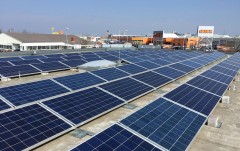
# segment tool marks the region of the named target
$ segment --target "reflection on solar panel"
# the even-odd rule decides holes
[[[79,59],[80,60],[75,60],[61,61],[61,62],[73,68],[77,68],[76,67],[85,63],[86,63],[86,61]]]
[[[42,56],[37,56],[33,55],[35,56],[22,56],[22,58],[24,58],[26,60],[30,60],[39,59],[43,59],[48,57]]]
[[[228,85],[217,82],[207,78],[200,76],[198,76],[189,81],[187,83],[194,86],[202,89],[215,94],[220,96],[224,95],[223,94],[226,90],[228,86]]]
[[[75,90],[88,87],[90,86],[99,84],[105,82],[105,81],[89,73],[80,73],[82,74],[78,74],[67,76],[57,78],[53,79],[64,85],[73,90]]]
[[[158,65],[149,61],[145,61],[136,63],[138,65],[148,69],[152,69],[160,67],[162,65]]]
[[[162,59],[151,59],[153,60],[148,60],[156,64],[164,66],[165,65],[171,64],[171,63]]]
[[[117,68],[122,70],[131,74],[134,74],[146,71],[146,69],[136,65],[132,64],[127,64],[129,65],[124,65],[117,67]]]
[[[13,63],[15,65],[30,64],[37,63],[42,63],[42,62],[36,59],[34,60],[23,60],[15,61],[11,61],[11,63]]]
[[[155,70],[154,71],[160,74],[164,75],[173,79],[176,79],[184,75],[185,75],[185,73],[175,69],[168,67],[162,67],[164,68],[160,68]]]
[[[182,71],[186,73],[190,72],[196,69],[193,68],[188,66],[178,63],[175,64],[169,66],[169,67]]]
[[[145,93],[150,91],[154,89],[144,84],[130,78],[126,78],[124,79],[123,79],[108,83],[100,86],[102,88],[128,101],[129,100],[134,99],[134,98],[144,94]]]
[[[202,66],[202,65],[189,60],[181,62],[183,64],[194,68],[198,68]]]
[[[52,62],[48,63],[44,63],[36,64],[31,64],[42,71],[48,72],[52,71],[56,71],[61,70],[69,69],[69,67],[59,62]]]
[[[109,81],[110,80],[112,80],[128,76],[129,74],[122,71],[118,69],[114,68],[109,68],[100,70],[92,71],[92,73],[105,79]]]
[[[208,115],[209,115],[212,110],[218,102],[220,99],[221,98],[217,96],[201,90],[193,87],[186,84],[183,85],[170,92],[163,97],[165,97],[181,104],[186,106],[203,114]]]
[[[147,72],[133,76],[133,78],[145,83],[152,86],[156,88],[161,86],[171,81],[172,79],[166,77],[150,71],[148,72]]]
[[[49,62],[53,62],[66,60],[62,58],[46,58],[44,59],[39,59],[42,61],[46,63]]]
[[[113,151],[111,150],[118,151],[160,151],[160,150],[136,135],[135,135],[127,130],[116,124],[96,135],[92,138],[72,149],[71,151],[83,151],[90,150],[109,151]]]
[[[24,60],[19,57],[11,57],[9,58],[0,58],[0,62],[9,61],[20,60]]]
[[[18,66],[1,67],[0,70],[0,74],[4,76],[5,77],[18,77],[19,75],[21,76],[35,74],[40,73],[40,71],[29,65],[20,65]]]
[[[18,85],[2,88],[0,88],[0,95],[1,95],[13,104],[17,106],[18,105],[26,104],[27,103],[32,102],[46,98],[54,96],[68,92],[68,90],[59,85],[54,82],[50,80],[44,80],[42,81],[41,81],[29,83]]]
[[[8,66],[12,66],[13,65],[8,62],[0,62],[0,67]]]
[[[0,114],[0,130],[1,128],[0,138],[1,150],[18,151],[16,150],[33,149],[30,147],[39,143],[64,131],[69,129],[71,125],[69,125],[57,117],[38,105],[33,105]]]
[[[175,150],[182,151],[186,150],[189,145],[203,124],[206,118],[193,112],[179,106],[170,102],[169,102],[162,98],[161,98],[143,108],[129,116],[120,122],[125,125],[144,136],[151,140],[167,149],[171,150]]]
[[[54,99],[48,101],[42,102],[46,105],[66,118],[76,124],[79,124],[86,121],[95,116],[97,116],[115,107],[116,107],[124,102],[101,90],[97,88],[91,88],[86,90],[74,93]]]
[[[0,111],[10,108],[10,106],[5,103],[5,102],[0,99]]]
[[[224,74],[232,77],[235,77],[237,73],[237,71],[232,71],[234,70],[227,69],[223,67],[217,65],[213,67],[210,69]]]

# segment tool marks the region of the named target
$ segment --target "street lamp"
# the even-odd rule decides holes
[[[124,36],[125,34],[128,30],[129,29],[125,29]],[[128,41],[128,34],[127,36],[127,43]]]
[[[67,44],[66,48],[67,50],[68,46],[68,40],[67,33],[69,29],[68,26],[65,31],[66,32],[65,36],[66,34],[66,46]]]

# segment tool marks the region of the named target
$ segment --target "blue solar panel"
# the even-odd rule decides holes
[[[35,56],[22,56],[23,59],[28,60],[42,59],[46,58],[48,57],[42,56],[37,56],[33,55]]]
[[[5,77],[18,77],[19,75],[21,76],[35,74],[40,73],[40,71],[29,65],[20,65],[18,66],[1,67],[0,70],[0,74],[4,76]]]
[[[51,113],[40,106],[36,104],[37,105],[33,105],[18,109],[0,114],[0,127],[1,131],[0,136],[0,142],[1,150],[8,151],[15,151],[27,149],[28,150],[33,148],[32,145],[39,145],[45,140],[55,136],[64,131],[69,129],[71,125],[69,125]]]
[[[8,62],[0,62],[0,67],[8,66],[12,66],[12,64]]]
[[[181,62],[183,64],[194,68],[198,68],[202,66],[202,65],[189,60]]]
[[[206,118],[193,112],[179,106],[170,102],[169,102],[162,98],[161,98],[148,105],[136,112],[119,122],[125,125],[149,139],[158,144],[169,150],[185,151],[203,124]]]
[[[208,62],[208,61],[196,58],[194,58],[190,60],[192,61],[202,65],[205,65],[211,62]]]
[[[128,101],[129,100],[133,99],[139,96],[144,94],[145,93],[150,91],[154,89],[153,88],[148,86],[133,79],[129,78],[124,78],[126,79],[123,79],[108,83],[100,86],[102,88]]]
[[[228,85],[232,82],[233,79],[234,78],[220,73],[218,72],[213,71],[215,70],[208,70],[200,75],[207,77],[211,79],[213,79],[217,81],[219,81]]]
[[[191,67],[178,63],[175,64],[169,66],[169,67],[182,71],[186,73],[190,72],[196,69]]]
[[[166,57],[162,59],[165,60],[172,63],[180,62],[177,60],[169,57]]]
[[[149,61],[145,61],[136,63],[138,65],[148,69],[152,69],[160,67],[162,65],[158,65]]]
[[[142,56],[141,56],[136,57],[142,60],[151,60],[152,58],[148,56],[144,55]]]
[[[100,60],[104,60],[102,58],[98,57],[85,57],[84,60],[88,62],[93,61]]]
[[[164,75],[173,79],[176,79],[184,75],[185,75],[185,73],[181,71],[168,67],[164,67],[162,68],[161,68],[154,70],[153,71],[158,73]]]
[[[228,87],[228,85],[220,83],[204,77],[202,76],[198,76],[196,77],[191,80],[187,82],[189,84],[202,89],[215,94],[217,95],[222,96],[224,92],[225,92]]]
[[[66,118],[76,124],[79,124],[84,122],[107,111],[124,103],[124,102],[101,90],[97,88],[91,88],[86,90],[78,92],[63,96],[58,98],[43,102],[46,105]]]
[[[67,53],[63,55],[67,56],[79,56],[81,54],[77,53]]]
[[[41,61],[46,63],[49,62],[63,61],[66,59],[60,58],[46,58],[44,59],[40,59]]]
[[[102,56],[100,57],[106,60],[115,61],[119,60],[119,58],[114,56],[109,56],[111,55],[107,56]]]
[[[129,74],[118,69],[114,68],[106,68],[108,69],[104,69],[93,71],[92,72],[92,73],[105,79],[109,81],[112,80],[128,76]]]
[[[208,115],[210,114],[213,109],[220,99],[220,97],[204,91],[193,87],[186,84],[183,85],[170,92],[163,97],[165,97],[181,104],[186,106],[203,114]]]
[[[150,71],[148,72],[147,72],[133,76],[133,78],[138,80],[142,82],[152,86],[156,88],[157,88],[171,81],[172,79],[166,77]]]
[[[124,65],[117,67],[117,68],[129,73],[132,74],[140,73],[146,71],[147,69],[141,67],[133,64],[126,64],[128,65]]]
[[[15,65],[19,65],[28,64],[38,63],[42,63],[42,62],[36,59],[34,60],[25,60],[13,61],[9,61]]]
[[[5,102],[0,99],[0,111],[10,108],[10,106],[5,103]]]
[[[58,58],[66,56],[63,54],[50,54],[48,55],[43,55],[46,56],[49,58]]]
[[[8,87],[0,88],[0,95],[1,95],[13,104],[17,106],[18,105],[20,105],[32,102],[46,98],[54,96],[68,92],[68,90],[59,85],[54,82],[50,80],[43,80],[41,81],[35,82],[18,85]]]
[[[79,74],[78,74],[67,76],[57,78],[53,79],[55,80],[73,90],[75,90],[80,89],[95,85],[105,82],[105,81],[89,73],[81,73]]]
[[[217,65],[228,69],[230,69],[236,71],[240,70],[239,69],[239,66],[236,66],[222,62]]]
[[[232,77],[235,77],[237,73],[237,71],[235,71],[228,69],[225,68],[217,65],[217,66],[212,67],[211,70],[213,70],[221,73]]]
[[[76,56],[72,56],[62,57],[63,58],[66,60],[76,60],[85,58],[79,55],[74,55]]]
[[[151,59],[153,60],[148,60],[154,63],[162,66],[167,65],[172,63],[167,61],[166,61],[162,59]]]
[[[136,135],[116,124],[96,135],[92,138],[72,149],[71,151],[85,151],[89,150],[110,151],[114,150],[115,151],[160,151],[160,150]]]
[[[53,71],[64,70],[69,69],[69,67],[59,62],[51,62],[47,63],[33,64],[31,64],[42,71],[48,72]]]
[[[86,63],[86,61],[79,59],[78,60],[74,60],[62,61],[61,62],[73,68],[76,68],[78,66]]]
[[[24,60],[19,57],[11,57],[9,58],[0,58],[0,62],[10,61],[19,60]]]
[[[122,59],[128,61],[126,62],[134,63],[143,61],[143,60],[136,57],[125,57],[121,56],[119,57],[124,58]]]

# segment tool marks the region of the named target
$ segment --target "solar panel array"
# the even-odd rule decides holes
[[[0,144],[10,150],[23,149],[35,147],[69,130],[72,126],[81,125],[122,105],[134,99],[154,90],[156,88],[182,76],[180,72],[186,74],[198,68],[193,66],[192,70],[187,71],[183,68],[185,72],[182,72],[181,68],[175,69],[168,67],[178,59],[183,58],[181,61],[194,57],[201,57],[202,53],[195,52],[187,54],[176,50],[176,54],[171,52],[163,51],[153,51],[153,55],[161,56],[166,59],[157,59],[156,64],[150,60],[143,59],[150,59],[149,52],[145,51],[136,52],[132,51],[123,51],[121,55],[132,57],[138,57],[147,62],[146,65],[135,63],[137,64],[124,65],[117,68],[112,68],[74,75],[35,82],[10,87],[0,88],[0,99],[1,107],[0,120],[4,122],[0,127],[6,123],[11,127],[3,127],[4,134],[0,134],[1,139]],[[169,142],[164,145],[157,143],[155,140],[136,135],[138,133],[144,136],[140,131],[138,132],[127,126],[119,123],[122,127],[118,125],[127,136],[131,135],[126,142],[119,142],[118,147],[110,146],[111,149],[119,148],[120,150],[125,148],[131,150],[137,149],[146,150],[150,149],[155,150],[169,147]],[[54,58],[61,57],[68,58],[79,55],[85,62],[89,57],[91,59],[109,57],[114,56],[118,59],[118,52],[113,52],[73,54],[69,55],[62,54],[58,55],[45,55],[44,58]],[[203,115],[198,115],[193,119],[199,119],[195,121],[192,119],[196,113],[174,104],[168,106],[180,110],[176,115],[186,114],[182,118],[185,123],[185,116],[187,121],[197,122],[192,124],[193,130],[197,129],[196,124],[201,125],[201,119],[196,117]],[[18,122],[18,117],[21,122],[19,128],[24,129],[31,127],[35,132],[15,130],[8,122],[15,124],[14,122]],[[189,143],[184,144],[186,136],[193,135],[190,131],[179,136],[181,139],[175,143],[183,144],[182,149]],[[36,64],[32,64],[39,69],[44,64],[41,71],[52,71],[49,63],[39,63],[42,65]],[[102,140],[102,147],[109,147],[108,143],[112,144],[117,136],[114,131],[109,138],[109,143]],[[205,65],[223,56],[212,52],[212,57],[209,57],[208,61]],[[15,106],[28,104],[28,106],[15,109],[10,106]],[[129,148],[129,143],[134,142],[138,145],[134,148]],[[61,62],[52,62],[52,64],[59,63],[69,70],[70,66],[65,65]],[[178,76],[174,76],[170,73],[171,69],[177,73],[178,71]],[[6,117],[17,114],[9,121]],[[166,57],[171,57],[171,55],[175,56],[168,61]],[[24,59],[31,60],[31,57],[24,57]],[[6,136],[15,137],[10,140]],[[174,142],[170,148],[176,147]],[[166,136],[167,140],[172,136]],[[30,118],[34,124],[29,122]],[[78,91],[69,91],[69,89]],[[91,146],[97,148],[100,146]],[[154,82],[157,77],[158,80]],[[109,82],[105,83],[107,79]],[[145,55],[148,57],[143,57]]]

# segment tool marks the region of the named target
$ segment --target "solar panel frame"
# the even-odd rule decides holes
[[[196,136],[199,131],[206,120],[206,117],[200,115],[187,109],[170,102],[163,98],[160,98],[155,101],[151,103],[137,111],[120,121],[120,123],[128,127],[137,133],[154,142],[169,150],[186,150]]]
[[[34,82],[22,84],[6,87],[0,88],[0,95],[4,98],[10,102],[14,105],[17,106],[25,104],[31,103],[44,99],[62,94],[69,92],[70,91],[51,80],[43,80],[41,81]]]
[[[161,74],[165,76],[173,79],[177,79],[185,75],[186,75],[186,73],[176,69],[172,68],[171,68],[167,66],[168,67],[162,67],[154,70],[152,71],[160,74]]]
[[[219,101],[220,101],[221,97],[218,96],[210,93],[206,91],[201,90],[192,86],[185,84],[184,84],[170,92],[165,95],[164,96],[164,97],[189,108],[194,110],[207,116],[208,116]]]
[[[4,110],[9,109],[12,107],[10,106],[0,98],[0,112]],[[1,94],[0,96],[1,98]]]
[[[129,74],[128,73],[123,71],[116,68],[108,68],[99,70],[91,71],[91,73],[104,79],[108,81],[114,80],[122,78],[129,76]]]
[[[158,88],[162,86],[167,84],[168,83],[172,81],[172,79],[167,77],[154,72],[149,71],[147,72],[143,72],[145,73],[138,74],[134,76],[131,77],[133,78],[144,83],[153,87]]]
[[[153,89],[153,88],[149,86],[135,80],[131,78],[126,78],[122,79],[104,84],[100,86],[99,87],[119,97],[124,99],[125,101],[129,102],[139,97],[152,91]]]
[[[81,144],[80,144],[72,149],[70,150],[73,151],[93,150],[102,150],[107,151],[105,150],[126,151],[150,151],[150,150],[154,151],[158,151],[162,150],[154,146],[140,137],[129,131],[121,126],[117,124],[115,124],[101,132],[93,136],[93,137]]]
[[[201,76],[202,76],[218,81],[224,83],[228,85],[233,81],[233,77],[226,75],[223,74],[215,71],[213,70],[207,70],[207,71],[201,74]]]
[[[64,64],[60,62],[50,62],[46,63],[32,64],[31,65],[40,70],[44,72],[50,72],[64,70],[70,69],[70,67],[69,67]]]
[[[197,70],[195,68],[185,65],[184,65],[180,63],[175,63],[177,64],[170,65],[169,67],[176,69],[180,71],[182,71],[186,73],[193,72],[191,71]]]
[[[70,94],[42,102],[45,105],[59,114],[78,126],[79,126],[89,121],[110,111],[124,104],[125,102],[105,92],[98,88],[94,87],[94,88],[87,89],[82,91],[75,92]]]
[[[198,76],[194,78],[187,82],[187,84],[189,84],[196,87],[209,92],[215,94],[219,96],[222,96],[228,87],[228,85],[218,82],[202,76]]]
[[[0,136],[1,138],[0,142],[1,146],[1,149],[6,150],[25,150],[23,149],[29,150],[34,148],[58,136],[59,136],[68,131],[71,130],[71,126],[59,118],[37,104],[36,104],[22,108],[17,109],[7,112],[0,114],[0,123],[1,132]]]
[[[143,72],[145,72],[147,69],[144,68],[134,64],[129,64],[125,65],[119,66],[116,68],[124,71],[130,74],[135,74]]]
[[[41,71],[35,68],[30,65],[20,65],[18,66],[1,67],[0,70],[0,74],[5,77],[10,77],[10,78],[22,76],[37,74],[41,73]]]
[[[87,72],[85,73],[83,73],[71,75],[62,77],[55,78],[53,79],[60,83],[69,88],[72,90],[77,90],[100,84],[106,82],[106,80],[101,79],[98,77],[94,75]]]
[[[159,67],[162,66],[149,61],[143,61],[141,62],[134,63],[137,65],[143,67],[147,69],[154,69]]]
[[[17,65],[23,65],[26,64],[24,65],[28,64],[39,63],[43,63],[37,59],[33,59],[35,60],[24,60],[14,61],[10,61],[12,64]]]
[[[86,61],[81,59],[77,59],[79,60],[74,60],[60,61],[60,62],[72,68],[76,68],[78,66],[86,63]]]
[[[45,56],[41,55],[37,56],[36,55],[32,56],[23,56],[21,57],[25,60],[30,60],[41,59],[48,58]]]

